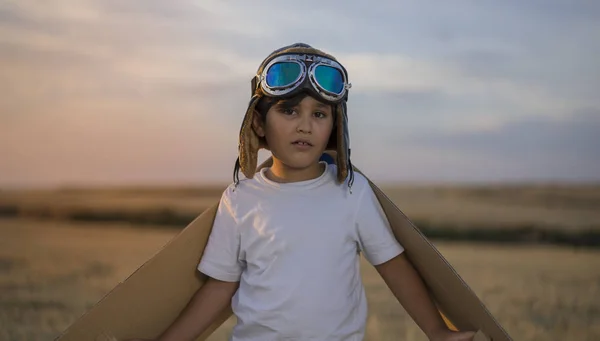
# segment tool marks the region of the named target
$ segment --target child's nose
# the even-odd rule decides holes
[[[298,122],[297,131],[300,132],[309,134],[312,130],[311,125],[311,120],[309,115],[303,114],[304,115],[300,115],[300,118]]]

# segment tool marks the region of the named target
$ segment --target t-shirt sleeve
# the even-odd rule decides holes
[[[359,206],[357,210],[356,223],[358,231],[358,242],[361,250],[367,260],[373,265],[379,265],[389,260],[402,253],[404,250],[403,246],[397,241],[392,231],[388,220],[375,194],[370,186],[367,182],[359,200]]]
[[[233,282],[239,281],[243,268],[242,264],[239,259],[240,239],[239,230],[227,190],[221,198],[218,207],[214,221],[212,230],[210,235],[202,257],[198,265],[198,270],[208,276],[219,280]]]

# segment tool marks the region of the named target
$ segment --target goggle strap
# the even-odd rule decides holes
[[[251,80],[251,96],[255,95],[256,89],[257,89],[258,81],[258,76],[254,76]]]

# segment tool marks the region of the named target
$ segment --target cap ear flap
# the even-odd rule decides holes
[[[258,74],[251,79],[251,96],[255,95],[257,93],[257,89],[259,78]]]
[[[256,133],[252,126],[255,113],[255,108],[261,96],[254,96],[250,103],[242,124],[239,137],[239,153],[240,169],[246,178],[253,178],[257,168],[258,151],[261,147],[260,138]]]
[[[347,121],[343,103],[341,103],[336,106],[336,129],[337,151],[336,151],[338,175],[338,182],[343,183],[346,178],[348,174],[348,157],[347,153],[348,149],[347,134]]]

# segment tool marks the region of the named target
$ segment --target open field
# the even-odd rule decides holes
[[[124,279],[179,231],[148,225],[143,230],[128,223],[73,222],[54,220],[45,221],[17,218],[0,218],[0,340],[12,341],[35,340],[51,340],[120,281]],[[516,340],[531,341],[572,340],[585,341],[600,340],[600,251],[539,245],[481,245],[465,243],[437,242],[439,249]],[[372,267],[363,262],[363,275],[370,307],[367,340],[376,341],[397,340],[422,341],[426,339],[397,303]],[[231,319],[212,337],[212,341],[224,340],[231,327]]]
[[[491,186],[427,186],[383,187],[386,193],[426,235],[441,240],[458,240],[504,242],[527,242],[600,247],[600,185],[515,185]],[[140,225],[158,225],[182,228],[208,207],[216,203],[224,186],[191,188],[132,188],[70,189],[50,191],[0,191],[0,216],[100,222],[126,222]]]

